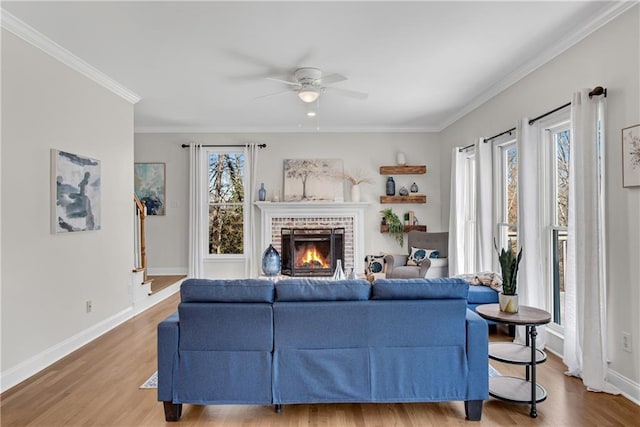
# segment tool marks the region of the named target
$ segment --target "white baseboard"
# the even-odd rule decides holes
[[[161,268],[153,268],[147,267],[147,275],[188,275],[188,268],[184,267]]]
[[[607,379],[610,383],[618,388],[625,397],[633,402],[637,405],[640,405],[640,384],[636,383],[628,378],[611,369],[608,369],[607,374]]]
[[[57,361],[135,316],[179,291],[181,281],[139,301],[133,301],[131,306],[97,324],[92,326],[28,359],[18,365],[0,373],[0,393],[4,392],[51,365]]]
[[[129,319],[133,316],[133,308],[129,307],[120,312],[49,348],[0,374],[0,393],[4,392],[49,366],[64,357],[95,339]]]

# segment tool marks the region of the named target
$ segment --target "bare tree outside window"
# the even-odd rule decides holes
[[[555,213],[552,226],[553,284],[553,305],[554,323],[560,325],[564,324],[564,301],[566,276],[567,234],[569,206],[569,187],[570,173],[569,169],[570,149],[570,131],[567,126],[553,133],[554,155],[554,197]]]
[[[245,161],[243,153],[211,153],[208,160],[209,194],[209,254],[242,254],[244,245],[243,241],[244,227],[244,165]]]
[[[557,216],[556,220],[558,226],[566,227],[568,224],[568,211],[569,189],[569,156],[570,152],[569,133],[569,129],[556,134],[556,163],[557,173],[556,177],[557,181]]]

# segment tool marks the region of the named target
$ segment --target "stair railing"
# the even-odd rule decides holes
[[[147,282],[147,259],[146,255],[145,228],[145,221],[147,214],[145,203],[140,200],[134,192],[134,198],[136,217],[135,227],[136,231],[135,248],[135,255],[136,269],[133,271],[143,271],[143,283]]]

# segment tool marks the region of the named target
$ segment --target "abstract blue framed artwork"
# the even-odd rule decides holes
[[[147,215],[165,215],[165,163],[135,163],[134,168],[134,187],[135,193],[140,200],[145,203],[147,211]]]
[[[53,178],[52,185],[53,204],[52,209],[52,233],[63,233],[96,230],[101,229],[101,176],[100,161],[66,152],[52,149],[51,153]]]

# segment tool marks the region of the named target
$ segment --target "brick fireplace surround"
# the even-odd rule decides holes
[[[364,269],[364,213],[370,203],[337,203],[297,202],[256,202],[255,205],[261,210],[261,244],[262,252],[270,243],[281,253],[282,249],[281,242],[281,228],[336,228],[341,227],[345,228],[343,267],[346,275],[353,267],[356,273],[362,273]]]

